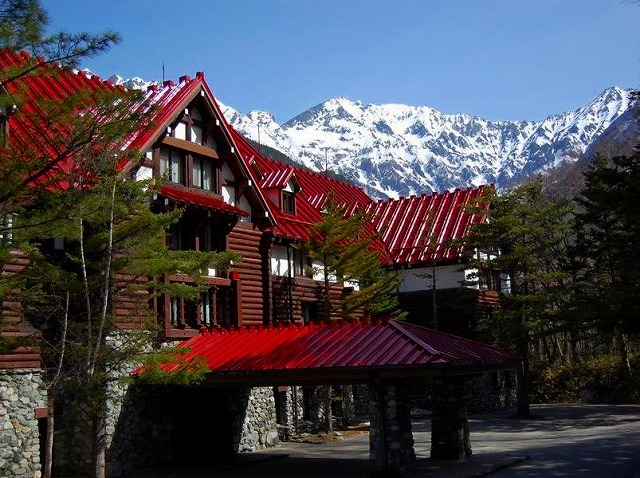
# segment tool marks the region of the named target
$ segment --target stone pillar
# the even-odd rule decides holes
[[[433,407],[431,445],[431,460],[458,460],[470,457],[472,453],[469,436],[468,415],[469,392],[466,386],[467,377],[455,376],[453,377],[443,377],[435,378],[433,382],[432,395]]]
[[[241,452],[260,450],[277,445],[279,440],[278,435],[274,395],[272,387],[256,387],[248,389],[240,388],[229,392],[231,397],[229,413],[234,417],[232,428],[234,451]]]
[[[391,384],[375,383],[373,381],[369,383],[370,409],[370,459],[374,461],[382,476],[404,476],[407,472],[409,467],[415,460],[414,443],[411,428],[411,422],[407,386],[400,384]]]

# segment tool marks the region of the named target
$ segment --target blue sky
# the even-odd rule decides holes
[[[253,109],[271,111],[280,123],[329,98],[341,96],[367,103],[399,103],[430,106],[447,113],[466,113],[494,120],[536,120],[584,105],[610,86],[640,88],[640,3],[626,0],[191,0],[181,2],[175,0],[41,0],[51,19],[51,30],[102,32],[108,29],[119,33],[123,40],[109,52],[82,64],[105,78],[116,72],[125,77],[139,76],[148,80],[161,79],[163,62],[167,80],[203,71],[214,93],[221,101],[245,113]]]

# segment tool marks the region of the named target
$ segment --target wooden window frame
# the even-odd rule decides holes
[[[281,193],[281,208],[283,212],[295,215],[296,211],[296,198],[294,192],[282,190]]]

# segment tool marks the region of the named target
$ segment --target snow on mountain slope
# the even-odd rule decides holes
[[[637,122],[640,106],[636,92],[612,86],[586,106],[537,121],[491,121],[463,114],[445,114],[427,106],[411,106],[395,104],[375,105],[342,98],[330,99],[305,111],[282,125],[277,124],[272,114],[261,111],[252,111],[245,115],[220,102],[224,116],[237,130],[252,140],[280,151],[296,161],[316,171],[330,170],[363,185],[372,195],[393,197],[493,183],[501,187],[522,180],[529,176],[573,162],[591,150],[599,138],[620,138],[619,131],[635,131],[634,138],[625,141],[637,143],[638,128],[626,125]],[[125,80],[115,74],[110,81],[131,88],[144,88],[151,83],[137,78]]]
[[[491,183],[501,186],[578,159],[597,138],[604,134],[611,125],[627,111],[638,108],[638,102],[632,98],[633,92],[615,87],[607,90],[586,106],[536,122],[512,121],[495,122],[462,114],[445,114],[426,106],[419,107],[393,104],[381,105],[365,104],[344,98],[331,99],[304,112],[282,125],[277,125],[269,113],[253,111],[243,117],[228,117],[232,125],[248,137],[284,152],[294,159],[315,170],[329,169],[362,184],[379,195],[393,197]]]

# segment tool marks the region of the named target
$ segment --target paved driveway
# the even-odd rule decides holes
[[[434,462],[429,460],[430,428],[428,419],[413,420],[413,428],[417,460],[413,477],[465,478],[491,475],[492,478],[575,477],[629,478],[640,470],[640,406],[584,405],[541,405],[532,407],[532,412],[540,418],[529,420],[512,419],[513,411],[471,416],[470,424],[472,445],[474,456],[467,460],[452,462]],[[358,478],[371,476],[374,470],[368,460],[368,434],[320,444],[284,443],[269,451],[240,454],[233,463],[191,469],[179,468],[141,470],[134,478],[264,478],[287,477],[318,478]]]

